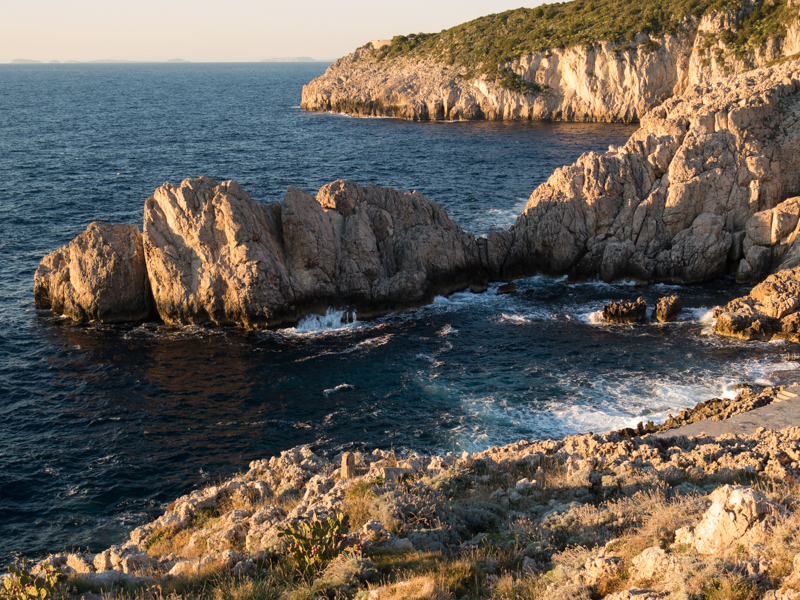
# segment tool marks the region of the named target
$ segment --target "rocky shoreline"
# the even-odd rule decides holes
[[[453,223],[441,207],[421,194],[339,181],[323,186],[315,197],[290,186],[282,203],[260,204],[233,182],[219,184],[208,178],[186,180],[179,186],[165,184],[146,201],[142,234],[135,226],[93,224],[71,244],[45,257],[35,275],[35,304],[80,321],[140,321],[148,309],[168,324],[232,324],[248,328],[284,326],[329,307],[354,309],[366,317],[426,304],[436,295],[540,273],[610,281],[628,278],[642,282],[695,283],[732,273],[741,282],[758,282],[771,273],[800,265],[797,234],[800,229],[800,63],[796,60],[696,86],[645,114],[639,129],[623,147],[582,155],[576,164],[559,169],[534,192],[513,227],[476,238]]]
[[[49,556],[32,570],[60,567],[78,596],[112,592],[115,597],[160,597],[164,589],[191,589],[191,581],[231,580],[248,585],[283,573],[274,597],[305,598],[335,595],[346,598],[514,598],[690,598],[732,584],[767,599],[800,598],[800,545],[796,479],[800,474],[800,427],[776,432],[761,429],[742,436],[660,439],[646,434],[626,439],[618,433],[576,435],[559,440],[520,442],[472,454],[435,456],[375,450],[372,454],[344,454],[329,460],[302,446],[250,464],[247,473],[176,499],[157,520],[134,529],[125,543],[96,554],[66,553]],[[316,569],[293,571],[291,550],[280,533],[299,521],[311,522],[338,514],[349,517],[348,549]],[[768,402],[782,387],[757,392],[747,389],[725,407],[704,403],[694,410],[695,416],[724,416]],[[461,579],[445,577],[456,566],[467,573]],[[692,421],[682,414],[671,426]]]

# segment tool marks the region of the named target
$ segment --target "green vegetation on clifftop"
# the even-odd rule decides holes
[[[655,37],[678,31],[692,18],[698,19],[712,11],[731,11],[738,26],[724,33],[723,41],[741,55],[752,49],[761,47],[768,38],[781,38],[786,32],[786,25],[798,17],[798,8],[789,6],[785,0],[757,0],[751,3],[747,0],[646,0],[639,2],[624,0],[573,0],[569,2],[550,4],[531,9],[522,8],[482,17],[435,34],[421,34],[395,37],[390,45],[377,52],[378,61],[400,57],[428,58],[466,68],[465,77],[495,72],[499,66],[526,53],[578,46],[589,46],[601,41],[621,43],[634,42],[640,33]],[[651,39],[644,41],[646,51],[657,50],[657,43]]]

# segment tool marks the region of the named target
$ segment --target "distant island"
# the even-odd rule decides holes
[[[97,60],[83,61],[70,60],[66,61],[51,60],[46,63],[44,61],[27,59],[13,59],[10,64],[124,64],[147,63],[187,63],[192,62],[179,58],[175,58],[164,61],[150,61],[128,60],[101,59]]]

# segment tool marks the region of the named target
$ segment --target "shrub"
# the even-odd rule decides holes
[[[42,574],[37,576],[31,574],[27,567],[27,559],[23,559],[21,568],[9,566],[11,576],[4,579],[2,588],[0,588],[0,600],[45,600],[52,597],[61,574],[61,569],[54,569],[47,564]]]
[[[290,543],[287,549],[289,555],[301,571],[322,568],[335,558],[348,547],[346,535],[349,531],[348,526],[348,517],[342,513],[320,520],[314,512],[311,522],[303,521],[285,528],[278,528],[278,538],[288,538]]]
[[[428,58],[461,67],[463,77],[469,80],[481,75],[492,75],[504,64],[527,53],[579,46],[587,47],[601,41],[619,44],[619,49],[628,49],[628,42],[635,42],[638,34],[644,33],[653,38],[681,31],[690,19],[697,19],[713,11],[729,11],[735,21],[733,27],[718,34],[725,42],[728,49],[742,58],[748,53],[763,47],[767,39],[781,39],[786,35],[787,27],[798,15],[798,8],[784,0],[756,0],[751,4],[738,0],[647,0],[633,4],[627,0],[608,0],[598,1],[575,0],[568,2],[554,3],[532,9],[522,8],[485,16],[434,34],[420,34],[394,37],[391,44],[378,51],[377,60],[389,60],[400,57]],[[657,42],[651,39],[643,42],[646,53],[657,50]],[[717,34],[706,34],[702,43],[713,44],[717,38]]]

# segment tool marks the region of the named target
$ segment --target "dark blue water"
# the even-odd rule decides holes
[[[742,292],[725,282],[682,290],[686,312],[681,322],[670,326],[608,327],[597,324],[594,313],[609,299],[644,294],[650,302],[674,288],[579,284],[539,277],[522,281],[517,296],[457,294],[420,310],[336,329],[337,315],[306,320],[296,329],[263,333],[217,330],[74,326],[32,307],[32,278],[39,260],[97,219],[141,224],[143,202],[160,183],[206,174],[221,180],[235,179],[257,199],[275,202],[290,183],[311,192],[338,177],[421,191],[442,204],[465,229],[478,233],[509,226],[532,190],[557,167],[574,161],[583,152],[623,143],[634,128],[617,125],[478,123],[416,123],[304,113],[298,109],[301,85],[323,71],[319,65],[172,65],[74,65],[0,66],[0,491],[0,564],[17,555],[35,556],[67,548],[102,549],[125,538],[127,531],[156,513],[167,502],[206,480],[244,469],[249,461],[304,442],[328,454],[347,448],[482,449],[492,444],[635,424],[728,392],[735,381],[763,377],[779,362],[796,359],[787,346],[723,342],[708,334],[708,308]]]

